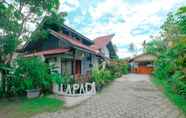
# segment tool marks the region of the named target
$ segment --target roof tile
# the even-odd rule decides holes
[[[109,35],[97,37],[94,41],[95,43],[92,45],[90,46],[94,49],[98,49],[97,50],[105,47],[111,40],[114,36],[114,34]]]
[[[93,53],[97,54],[100,52],[96,50],[81,43],[80,41],[72,39],[72,38],[64,34],[61,34],[52,30],[50,30],[50,33],[56,37],[60,39],[63,39],[67,41],[73,45],[83,49],[85,49]]]

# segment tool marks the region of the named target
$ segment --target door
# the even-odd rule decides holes
[[[141,66],[139,67],[138,68],[138,72],[136,73],[143,74],[151,74],[153,70],[153,68],[151,67]]]
[[[75,65],[76,65],[75,68],[75,74],[76,74],[80,75],[81,73],[81,60],[76,60]]]

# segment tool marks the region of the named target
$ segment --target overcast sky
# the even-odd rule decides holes
[[[150,36],[156,34],[160,31],[160,27],[165,20],[168,13],[173,10],[183,5],[186,5],[186,0],[61,0],[60,11],[65,11],[69,14],[67,15],[65,23],[76,30],[92,40],[99,36],[110,34],[116,34],[112,41],[117,46],[118,50],[117,54],[118,54],[120,58],[131,56],[131,54],[128,49],[130,43],[134,43],[139,50],[142,46],[142,42],[143,43],[145,39],[146,41],[150,40]]]

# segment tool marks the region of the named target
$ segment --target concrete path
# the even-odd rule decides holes
[[[143,75],[129,74],[125,76],[116,80],[110,85],[107,87],[100,93],[77,106],[69,109],[63,109],[60,111],[53,113],[44,113],[36,116],[33,118],[184,118],[175,106],[172,105],[166,97],[153,86],[149,80],[151,78],[147,75]]]

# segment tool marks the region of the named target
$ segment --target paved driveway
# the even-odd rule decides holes
[[[151,84],[149,80],[151,78],[147,75],[143,75],[129,74],[125,76],[116,80],[110,85],[103,90],[102,92],[91,98],[85,102],[73,108],[67,109],[63,109],[60,111],[53,113],[44,113],[34,117],[37,118],[182,118],[179,112],[176,107],[173,106],[164,95],[160,92]]]

